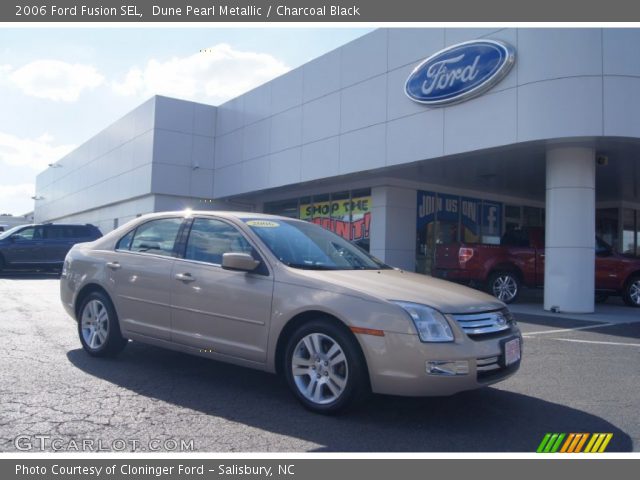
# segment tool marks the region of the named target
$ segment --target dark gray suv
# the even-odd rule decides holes
[[[100,230],[93,225],[55,224],[19,225],[0,234],[0,271],[9,268],[23,269],[28,268],[39,268],[56,269],[61,268],[66,255],[74,244],[92,241],[102,236]]]

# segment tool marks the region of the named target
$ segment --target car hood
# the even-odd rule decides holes
[[[451,282],[438,279],[425,275],[393,269],[381,270],[345,270],[329,271],[297,270],[296,273],[311,280],[327,282],[327,291],[339,288],[358,292],[384,300],[398,300],[428,305],[444,313],[471,313],[505,308],[504,304],[488,294]]]

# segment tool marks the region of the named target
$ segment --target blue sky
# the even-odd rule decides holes
[[[58,159],[151,96],[157,93],[216,105],[367,33],[371,29],[338,28],[2,28],[0,36],[0,213],[21,214],[33,209],[35,176],[50,163]]]

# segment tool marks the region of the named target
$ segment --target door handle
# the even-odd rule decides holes
[[[107,262],[106,265],[109,268],[113,270],[117,270],[121,268],[121,265],[117,261],[115,262]]]
[[[194,276],[193,278],[190,273],[186,272],[187,273],[181,273],[175,274],[174,278],[177,280],[188,283],[191,282],[195,281],[195,280]]]

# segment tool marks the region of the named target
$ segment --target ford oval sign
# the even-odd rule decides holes
[[[442,106],[462,102],[479,95],[488,90],[505,77],[515,62],[515,50],[508,44],[493,40],[475,40],[454,45],[438,52],[425,60],[412,71],[405,84],[405,93],[414,101],[433,106]]]

